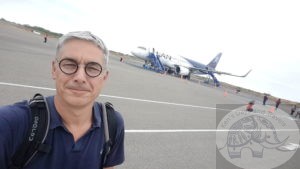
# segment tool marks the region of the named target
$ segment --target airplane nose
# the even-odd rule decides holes
[[[138,49],[135,49],[131,50],[131,53],[132,55],[140,58],[143,59],[147,58],[148,54],[149,55],[147,51],[143,50],[136,48]]]
[[[136,56],[137,54],[135,50],[132,50],[131,53],[132,55]]]

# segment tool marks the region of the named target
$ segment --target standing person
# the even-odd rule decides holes
[[[48,35],[46,34],[45,33],[44,39],[44,43],[47,43],[47,39]]]
[[[294,105],[291,110],[291,115],[293,115],[297,108],[296,105]]]
[[[124,162],[124,123],[120,113],[116,112],[116,137],[109,153],[104,163],[102,164],[104,141],[104,137],[103,124],[100,105],[95,100],[99,95],[109,75],[108,68],[108,50],[102,40],[89,32],[70,32],[59,39],[56,52],[56,56],[52,62],[52,77],[55,82],[56,88],[56,94],[45,98],[50,112],[50,127],[45,142],[52,147],[48,153],[38,152],[26,166],[26,169],[39,169],[43,168],[52,169],[84,169],[82,168],[94,169],[107,168],[111,169]],[[5,169],[12,168],[12,162],[11,158],[24,140],[29,127],[28,121],[31,116],[30,109],[27,101],[23,101],[12,105],[0,107],[0,168]]]
[[[263,100],[263,105],[266,105],[266,103],[268,99],[267,95],[264,95]]]
[[[299,108],[295,111],[297,111],[295,117],[296,119],[298,115],[300,119],[300,108]]]
[[[277,99],[275,107],[276,107],[276,111],[279,106],[281,102],[281,101],[280,97],[279,99]]]

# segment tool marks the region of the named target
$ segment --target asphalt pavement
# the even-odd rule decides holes
[[[124,118],[126,127],[125,145],[126,159],[125,163],[115,168],[120,169],[160,169],[164,168],[177,169],[209,169],[220,168],[224,169],[228,168],[233,169],[238,167],[225,160],[216,157],[220,154],[216,148],[216,132],[217,120],[220,113],[228,111],[226,108],[222,109],[222,105],[238,105],[243,106],[247,104],[249,100],[258,98],[241,96],[232,92],[228,92],[221,88],[208,87],[201,84],[162,74],[142,69],[138,63],[128,60],[120,62],[118,56],[111,56],[109,64],[110,77],[97,101],[109,101],[113,103],[115,108],[120,111]],[[38,35],[4,23],[0,23],[0,105],[10,104],[22,100],[31,98],[36,93],[41,93],[47,96],[55,94],[55,89],[54,82],[51,77],[51,63],[54,58],[57,39],[49,38],[47,43],[43,43],[43,36]],[[300,153],[296,147],[295,154],[278,168],[294,169],[299,168],[299,163]],[[296,122],[291,117],[290,122]],[[265,164],[261,164],[263,169]],[[298,129],[294,128],[299,133]]]

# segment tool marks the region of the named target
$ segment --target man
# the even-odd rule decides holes
[[[246,108],[247,111],[252,112],[253,110],[253,106],[255,103],[255,101],[253,100],[249,102]]]
[[[276,109],[277,110],[281,102],[281,101],[280,97],[279,100],[278,98],[275,105]]]
[[[297,118],[297,115],[300,119],[300,108],[298,108],[297,111],[295,118]]]
[[[124,125],[123,120],[120,114],[116,112],[117,116],[116,120],[118,124],[115,142],[114,143],[104,165],[101,161],[103,154],[104,141],[103,126],[100,114],[101,110],[99,104],[94,101],[99,95],[109,75],[107,68],[108,58],[108,50],[102,40],[89,32],[71,32],[60,38],[57,46],[56,57],[52,63],[52,77],[55,81],[56,87],[56,96],[46,97],[50,112],[50,128],[45,143],[51,145],[51,151],[48,153],[42,153],[38,152],[30,162],[26,165],[25,169],[39,169],[43,168],[52,169],[81,169],[85,168],[92,169],[107,168],[112,169],[113,166],[121,164],[124,160]],[[11,158],[17,149],[19,148],[25,137],[28,129],[28,121],[30,114],[27,101],[24,101],[13,105],[0,107],[0,169],[7,169],[12,163]]]
[[[293,117],[293,115],[297,108],[296,105],[294,105],[291,110],[291,114]]]
[[[266,105],[266,103],[268,99],[267,95],[264,95],[263,100],[263,105]]]
[[[44,39],[44,43],[47,43],[47,39],[48,35],[46,34],[45,33]]]

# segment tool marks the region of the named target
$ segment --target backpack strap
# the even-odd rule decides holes
[[[29,105],[31,112],[31,118],[29,122],[29,126],[26,137],[21,146],[15,153],[12,158],[12,162],[10,166],[9,165],[9,169],[20,169],[27,165],[34,156],[38,151],[48,153],[51,149],[52,148],[48,145],[43,144],[46,138],[49,129],[50,121],[50,113],[45,99],[41,94],[37,94],[29,101]]]
[[[117,130],[117,125],[116,114],[112,104],[108,102],[104,103],[106,104],[101,103],[102,110],[103,114],[104,132],[105,140],[102,159],[102,164],[105,164],[107,157],[107,156],[110,152],[112,147],[115,143],[116,136]]]

